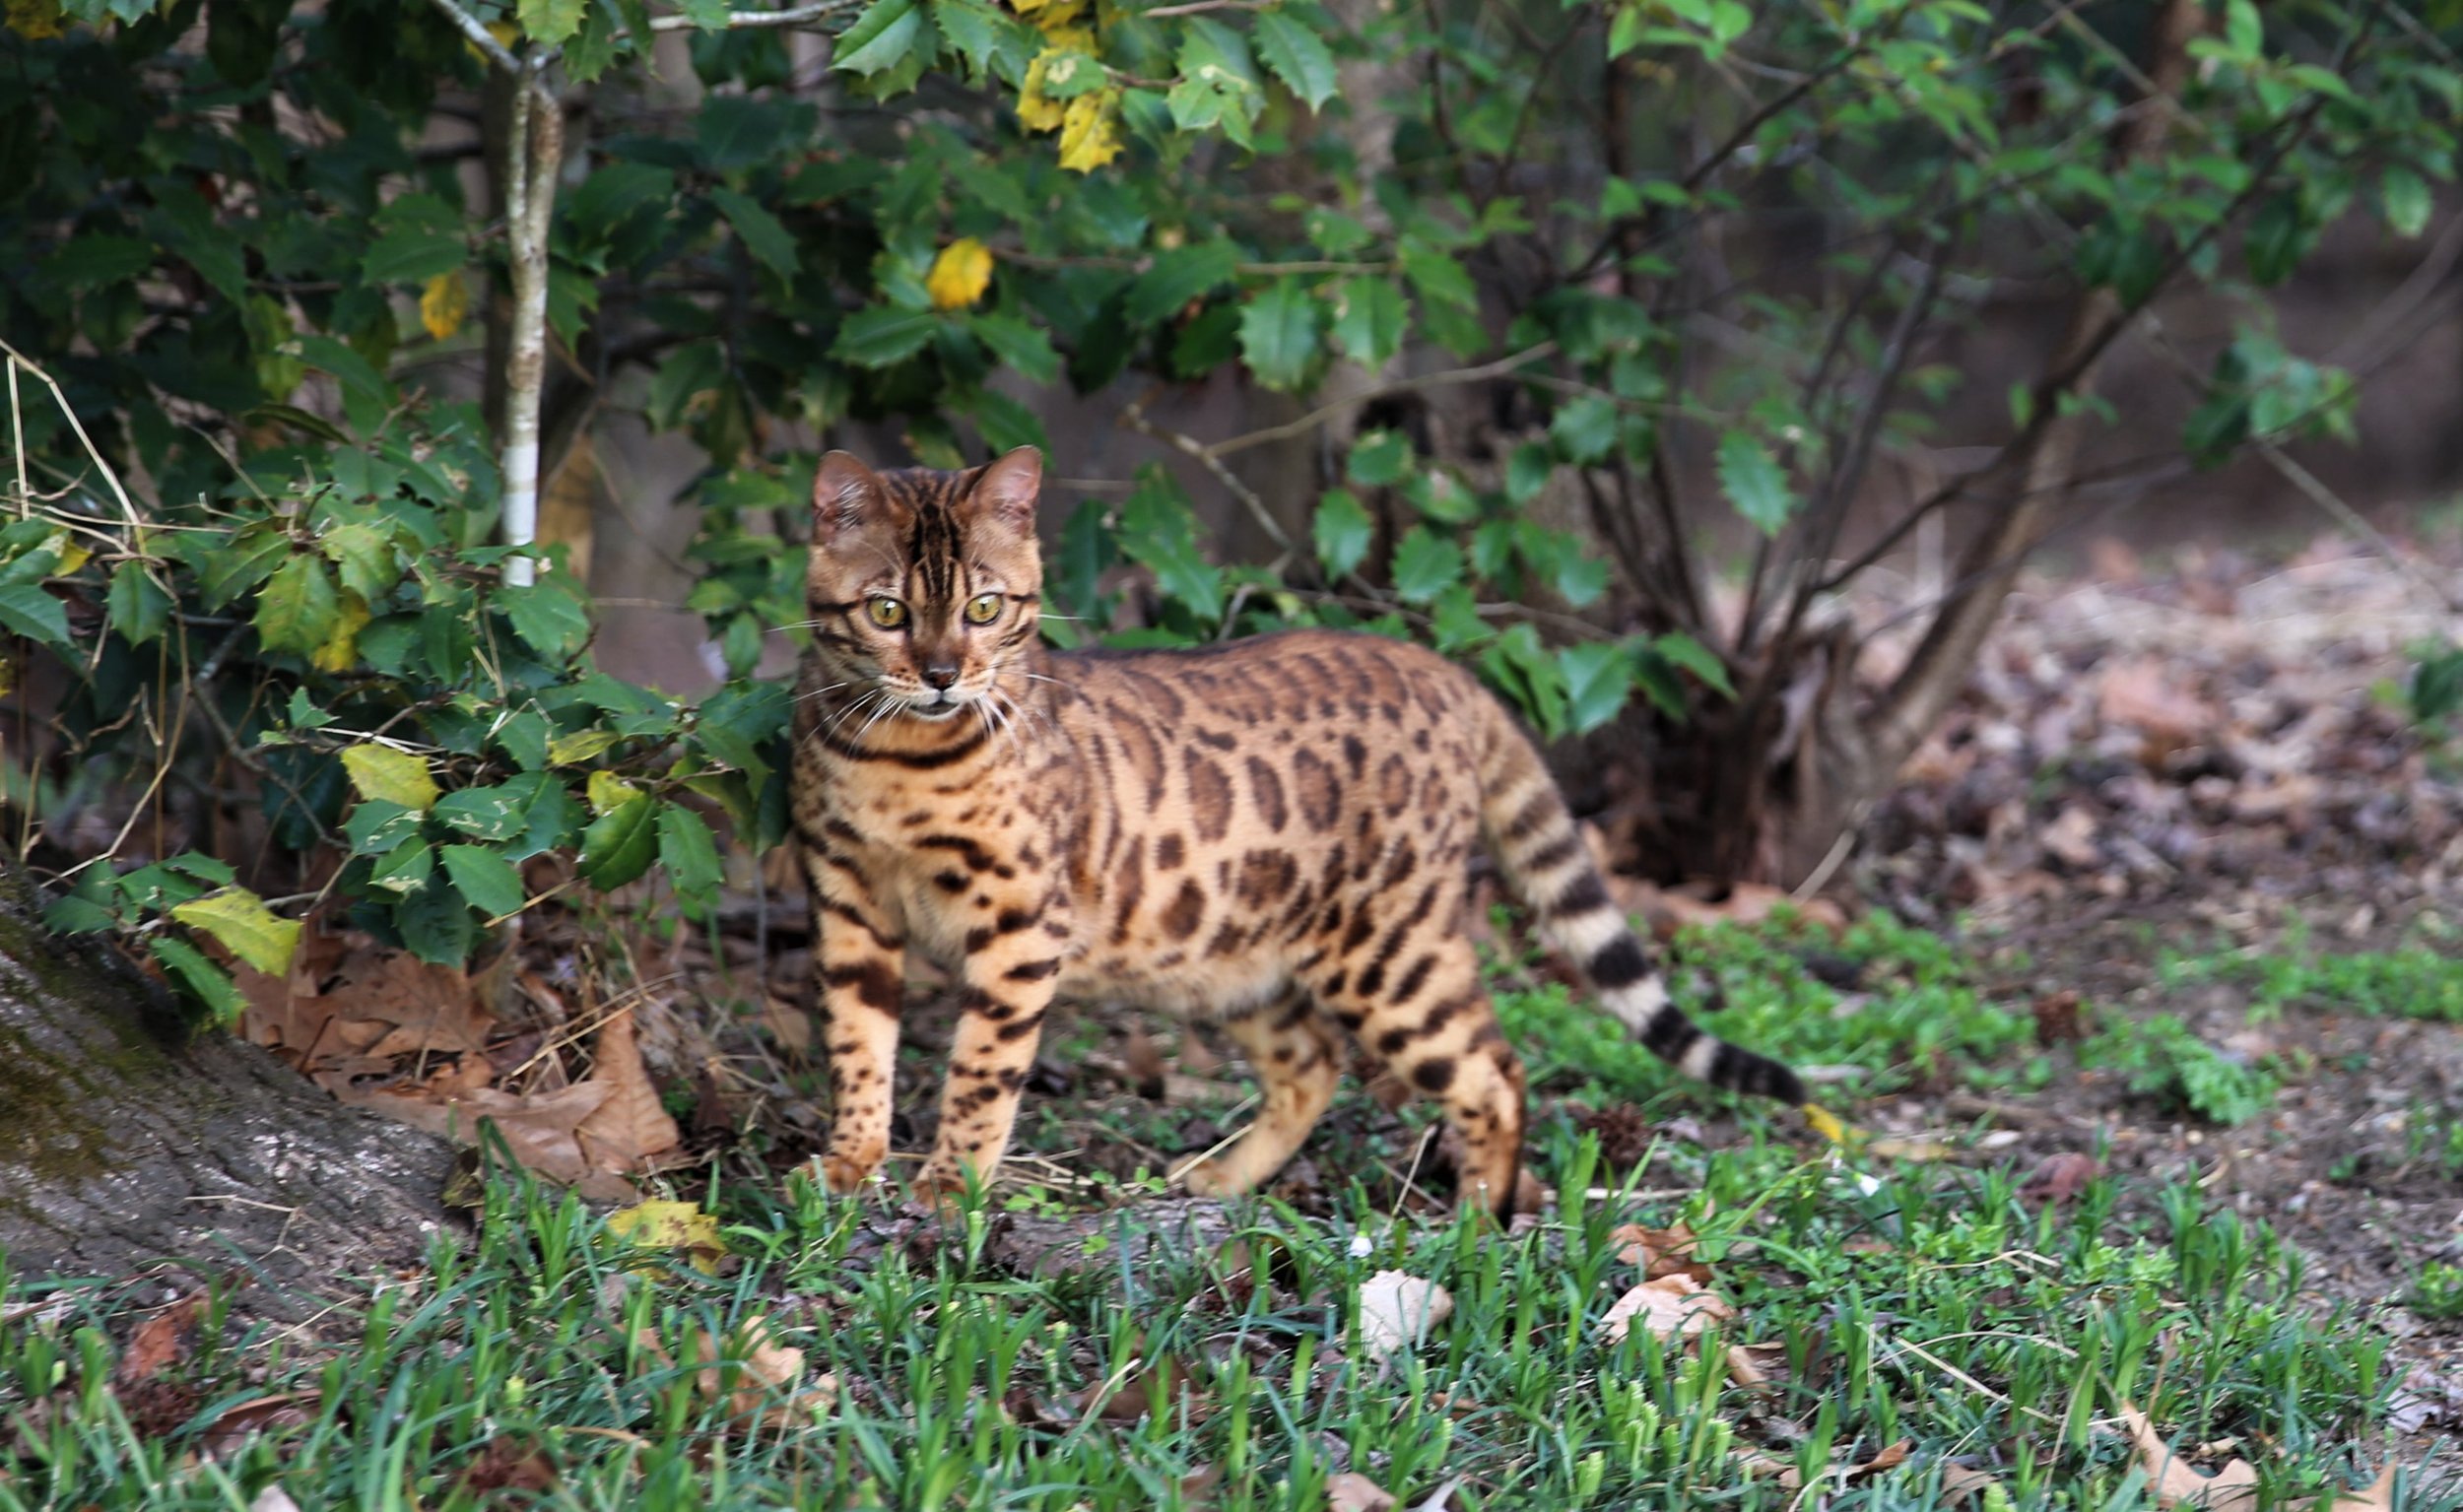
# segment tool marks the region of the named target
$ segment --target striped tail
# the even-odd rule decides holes
[[[1673,1001],[1651,953],[1611,899],[1562,796],[1532,745],[1499,709],[1493,728],[1482,775],[1484,832],[1507,883],[1534,914],[1537,933],[1589,980],[1605,1010],[1628,1027],[1648,1050],[1696,1079],[1713,1086],[1770,1097],[1803,1107],[1807,1097],[1799,1076],[1779,1062],[1721,1040],[1698,1026]]]

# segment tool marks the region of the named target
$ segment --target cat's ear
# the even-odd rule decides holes
[[[875,516],[889,504],[883,481],[864,463],[844,450],[832,450],[822,460],[814,483],[815,540],[824,544]]]
[[[968,508],[1029,536],[1033,535],[1044,462],[1038,448],[1021,445],[981,469],[968,495]]]

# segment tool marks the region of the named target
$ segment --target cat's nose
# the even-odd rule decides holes
[[[920,674],[925,683],[936,690],[946,690],[958,681],[961,669],[954,663],[933,663],[922,666]]]

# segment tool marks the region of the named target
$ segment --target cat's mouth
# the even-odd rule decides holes
[[[907,700],[904,711],[918,718],[936,722],[951,718],[965,710],[973,700],[969,698],[960,698],[946,691],[941,691],[930,695],[930,701],[922,698]]]

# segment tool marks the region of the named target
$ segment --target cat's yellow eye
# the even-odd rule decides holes
[[[965,610],[965,617],[968,623],[976,625],[988,624],[998,617],[1002,608],[1002,600],[999,594],[987,593],[978,596],[968,602]]]
[[[867,600],[867,612],[872,623],[885,629],[897,628],[905,624],[908,612],[906,607],[902,602],[887,597],[875,597]]]

